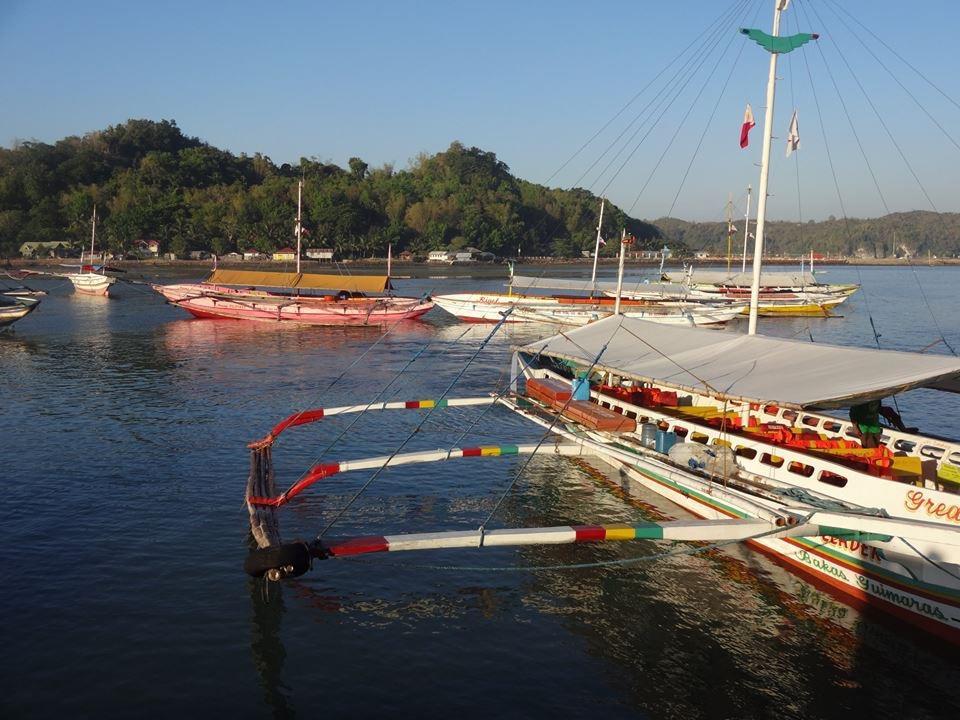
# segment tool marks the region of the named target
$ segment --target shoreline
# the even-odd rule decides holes
[[[937,258],[927,261],[913,261],[893,258],[863,259],[834,258],[815,261],[814,268],[829,266],[864,266],[911,267],[960,266],[960,258]],[[495,268],[502,268],[505,275],[507,262],[450,264],[392,260],[392,269],[409,272],[428,269],[454,275],[468,275],[479,270],[485,275]],[[108,261],[112,265],[127,270],[143,269],[214,268],[213,260],[167,259],[145,259]],[[309,260],[301,262],[302,272],[315,273],[335,272],[340,265],[355,268],[386,268],[387,258],[369,258],[329,262]],[[2,263],[5,269],[21,269],[31,267],[58,267],[78,260],[70,258],[9,258]],[[217,266],[265,271],[292,272],[293,262],[259,261],[220,261]],[[519,265],[537,265],[565,267],[592,267],[592,260],[584,258],[564,259],[533,257],[514,260]],[[766,257],[764,261],[765,265],[780,266],[799,266],[797,258]],[[659,268],[659,260],[626,260],[625,267]],[[723,268],[727,265],[725,259],[705,259],[692,264],[703,267]],[[664,267],[676,268],[685,266],[684,259],[668,259]],[[617,266],[617,258],[601,258],[597,267]]]

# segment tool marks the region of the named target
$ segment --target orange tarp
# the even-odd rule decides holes
[[[300,274],[294,273],[217,269],[206,279],[204,283],[235,286],[268,287],[303,289],[316,289],[353,292],[382,292],[388,287],[388,276]]]

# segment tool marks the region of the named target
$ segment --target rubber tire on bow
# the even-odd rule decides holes
[[[290,543],[277,546],[250,550],[244,564],[244,569],[246,573],[254,577],[262,577],[271,570],[279,570],[284,578],[301,576],[310,569],[311,561],[311,554],[308,546],[304,543]]]

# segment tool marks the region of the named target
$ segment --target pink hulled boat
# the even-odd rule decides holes
[[[349,276],[229,270],[215,270],[204,282],[151,286],[170,303],[176,305],[201,318],[220,318],[325,325],[378,325],[422,316],[434,306],[429,298],[400,297],[389,295],[370,296],[366,293],[385,293],[390,287],[389,276]]]

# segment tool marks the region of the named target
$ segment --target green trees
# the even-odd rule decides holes
[[[86,243],[92,206],[96,202],[101,220],[99,241],[117,253],[131,251],[138,240],[156,239],[165,253],[205,250],[220,254],[251,249],[268,252],[293,243],[297,179],[305,179],[303,203],[306,246],[334,248],[341,257],[384,256],[388,244],[420,254],[455,243],[502,255],[553,255],[577,257],[594,246],[600,199],[585,189],[552,189],[516,178],[494,153],[454,142],[444,152],[416,157],[405,170],[371,166],[359,157],[350,157],[346,169],[314,157],[303,157],[295,165],[278,165],[265,155],[235,155],[183,134],[174,121],[131,120],[82,137],[69,137],[52,144],[25,142],[12,149],[0,149],[0,256],[16,255],[22,241],[66,239]],[[603,234],[609,242],[601,252],[612,256],[617,250],[616,238],[624,227],[639,238],[641,248],[659,248],[663,241],[659,228],[628,217],[609,202],[605,210]],[[671,223],[664,227],[671,247],[682,253],[684,241],[698,247],[714,240],[708,231]],[[872,231],[850,245],[892,249],[897,243]],[[939,242],[934,229],[911,236],[901,233],[901,241],[919,246]]]

